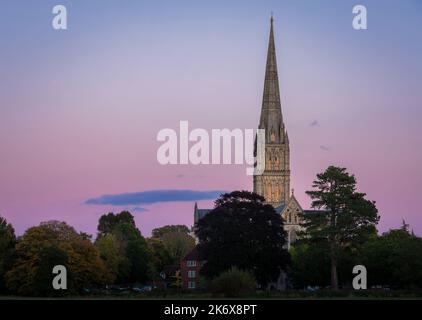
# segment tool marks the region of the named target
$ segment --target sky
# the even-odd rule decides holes
[[[148,236],[153,228],[169,224],[192,225],[194,201],[202,208],[212,207],[213,201],[221,192],[241,189],[252,190],[252,178],[246,174],[245,165],[161,165],[157,160],[157,133],[164,128],[178,130],[180,121],[188,120],[191,129],[235,128],[252,129],[257,128],[261,106],[270,15],[274,14],[274,27],[283,117],[289,134],[291,154],[292,187],[303,208],[309,208],[310,200],[306,195],[316,175],[330,165],[344,166],[357,177],[359,191],[367,193],[367,198],[376,201],[381,218],[378,228],[380,232],[399,227],[404,218],[417,235],[422,235],[422,211],[419,199],[422,192],[422,59],[422,2],[418,0],[355,1],[351,0],[220,1],[38,0],[2,0],[0,4],[0,212],[21,234],[29,227],[48,220],[64,220],[79,230],[95,234],[99,216],[110,211],[131,210],[143,235]],[[357,4],[365,5],[368,13],[368,29],[357,31],[352,28],[352,7]],[[68,30],[54,30],[52,8],[58,4],[66,5],[68,14]]]

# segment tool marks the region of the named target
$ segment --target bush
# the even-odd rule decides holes
[[[212,293],[219,294],[223,294],[227,297],[236,297],[252,293],[256,287],[256,281],[253,275],[249,272],[240,270],[236,267],[232,267],[231,269],[223,272],[215,278],[210,282],[210,289]]]

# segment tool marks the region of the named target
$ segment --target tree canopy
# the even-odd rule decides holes
[[[123,211],[117,214],[111,213],[104,215],[99,219],[98,234],[95,244],[99,248],[101,256],[106,262],[107,267],[116,282],[120,283],[146,282],[150,276],[150,260],[148,247],[145,239],[141,234],[135,223],[134,218],[128,211]]]
[[[356,180],[354,176],[349,174],[345,168],[330,166],[324,172],[317,175],[317,179],[313,183],[314,190],[305,192],[312,198],[312,208],[322,209],[318,214],[317,212],[302,216],[303,222],[303,226],[306,230],[305,237],[311,241],[318,242],[328,242],[330,250],[331,276],[331,285],[333,289],[338,289],[338,281],[337,268],[340,256],[342,250],[359,246],[372,237],[376,235],[376,225],[379,219],[378,212],[374,202],[365,199],[366,193],[361,193],[356,191]]]
[[[422,238],[416,236],[409,232],[407,224],[403,223],[403,226],[399,229],[391,230],[365,244],[362,254],[361,263],[367,267],[368,273],[368,282],[372,285],[386,285],[395,288],[407,289],[422,288]]]
[[[201,273],[209,277],[214,277],[234,266],[242,270],[250,271],[255,277],[259,284],[264,285],[277,280],[282,270],[286,268],[289,262],[289,254],[285,248],[286,235],[283,229],[283,222],[281,216],[277,214],[272,206],[265,203],[265,199],[260,195],[246,191],[236,191],[231,193],[223,194],[215,203],[215,208],[198,222],[196,233],[199,239],[199,250],[201,255],[206,258],[206,262]]]
[[[53,290],[51,284],[54,277],[52,270],[55,265],[63,265],[67,268],[68,280],[68,287],[67,294],[71,294],[80,293],[85,288],[106,283],[108,276],[103,262],[100,258],[98,250],[93,245],[90,241],[85,239],[66,223],[57,221],[50,221],[28,229],[16,245],[16,252],[17,258],[12,268],[7,272],[6,277],[7,286],[14,292],[23,295],[40,296],[61,294],[61,292]]]
[[[169,254],[171,258],[172,264],[179,264],[182,259],[194,248],[195,244],[195,240],[189,233],[190,231],[188,227],[184,225],[168,225],[158,228],[154,229],[152,232],[152,238],[160,240]]]
[[[0,216],[0,292],[5,291],[6,287],[5,286],[4,276],[7,269],[8,270],[11,265],[13,257],[16,240],[15,233],[13,226],[9,223],[8,223],[6,219]]]

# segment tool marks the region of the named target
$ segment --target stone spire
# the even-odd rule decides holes
[[[261,129],[266,129],[266,143],[285,143],[286,139],[281,107],[278,76],[273,27],[273,18],[271,15],[271,23],[267,58],[265,76],[264,88],[262,106],[259,127]]]
[[[267,203],[272,205],[276,208],[282,208],[289,202],[290,196],[290,152],[288,135],[283,121],[280,98],[275,46],[274,40],[273,19],[271,16],[271,23],[264,84],[264,89],[259,128],[265,130],[265,168],[262,175],[254,175],[253,179],[254,191],[264,197]]]

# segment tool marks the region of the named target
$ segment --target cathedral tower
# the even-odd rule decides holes
[[[277,67],[274,38],[273,23],[273,19],[271,16],[271,23],[265,75],[263,98],[260,120],[258,128],[265,129],[265,169],[262,175],[256,175],[253,179],[253,187],[255,192],[265,197],[267,202],[275,207],[283,207],[288,203],[290,196],[290,168],[289,161],[290,155],[288,135],[283,120],[281,108]]]

